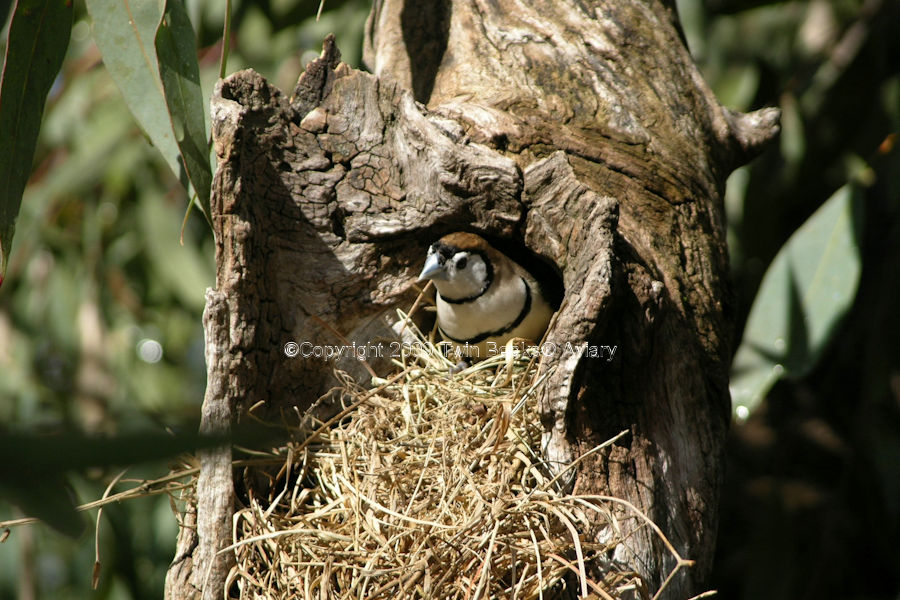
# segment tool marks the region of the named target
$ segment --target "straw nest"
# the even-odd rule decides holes
[[[569,495],[544,462],[540,453],[542,429],[536,406],[536,395],[545,378],[536,349],[518,349],[484,360],[460,372],[416,331],[418,342],[407,346],[397,363],[399,373],[366,391],[344,377],[344,397],[350,399],[336,419],[324,424],[307,417],[300,439],[274,451],[284,461],[267,498],[251,496],[234,520],[234,560],[228,588],[236,584],[244,599],[512,598],[517,599],[587,596],[598,598],[650,598],[640,579],[614,559],[619,522],[625,518],[646,519],[628,504],[611,498]]]

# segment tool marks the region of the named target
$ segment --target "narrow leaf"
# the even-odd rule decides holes
[[[12,9],[13,4],[12,0],[0,0],[0,23],[6,23],[10,13]]]
[[[66,52],[73,22],[73,8],[70,0],[19,0],[15,7],[10,25],[0,88],[0,285],[5,273],[22,196],[30,174],[41,121],[47,96],[58,74]]]
[[[188,181],[172,129],[156,57],[155,38],[163,13],[162,5],[154,0],[85,0],[92,22],[93,38],[101,53],[105,66],[122,94],[130,111],[153,145],[158,149],[173,172],[187,188]]]
[[[861,206],[854,198],[853,190],[849,184],[841,188],[799,228],[777,254],[765,275],[750,312],[742,341],[732,365],[731,390],[733,405],[745,415],[756,407],[776,381],[785,376],[798,377],[804,375],[814,366],[827,346],[840,320],[852,304],[856,294],[861,268],[861,262],[856,233],[860,225],[858,211]]]
[[[139,230],[145,238],[145,246],[150,265],[154,268],[154,276],[158,285],[168,290],[186,306],[202,311],[204,304],[204,288],[214,285],[215,275],[207,257],[201,256],[190,248],[178,243],[178,227],[180,220],[179,211],[163,202],[163,198],[150,193],[139,201],[138,212],[140,220]]]
[[[160,74],[173,130],[189,177],[205,215],[210,218],[209,197],[212,178],[206,118],[204,111],[204,101],[201,87],[195,35],[182,0],[168,0],[163,18],[157,31],[155,42]]]
[[[78,537],[84,529],[84,521],[76,512],[74,499],[68,492],[67,478],[70,472],[83,472],[91,467],[135,464],[169,457],[189,451],[213,447],[228,443],[253,446],[270,444],[277,439],[272,430],[253,425],[240,424],[233,431],[211,435],[198,432],[195,424],[185,424],[184,431],[174,434],[157,431],[141,431],[108,437],[87,435],[77,430],[66,430],[48,435],[0,429],[0,501],[7,501],[17,505],[26,515],[40,519],[61,532],[72,537]]]
[[[39,519],[59,532],[73,539],[77,539],[84,531],[86,524],[75,508],[75,500],[65,474],[59,473],[32,473],[27,463],[11,477],[5,477],[0,483],[0,498],[17,506],[25,516]]]

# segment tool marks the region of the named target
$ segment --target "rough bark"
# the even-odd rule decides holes
[[[552,259],[563,274],[567,301],[550,336],[550,341],[618,345],[618,359],[608,364],[564,356],[543,399],[549,458],[567,461],[626,427],[631,438],[578,468],[576,491],[610,493],[642,507],[673,539],[681,555],[696,560],[695,568],[676,579],[667,590],[674,598],[699,589],[710,568],[715,537],[723,439],[729,416],[727,373],[731,350],[731,306],[722,196],[726,175],[749,159],[777,133],[778,112],[773,108],[743,116],[720,106],[686,51],[671,3],[651,1],[497,1],[433,2],[430,13],[398,0],[377,2],[369,22],[366,56],[377,76],[399,81],[433,112],[459,121],[470,139],[493,147],[516,160],[525,173],[524,199],[529,206],[523,237],[531,249]],[[672,568],[671,559],[645,529],[636,533],[630,545],[641,572],[657,585]],[[542,189],[539,180],[559,189]]]
[[[346,68],[329,40],[321,58],[308,67],[290,100],[250,70],[236,74],[219,84],[213,100],[213,130],[219,165],[214,182],[213,211],[217,245],[217,290],[209,293],[206,319],[210,381],[204,405],[204,427],[220,431],[249,411],[265,418],[306,409],[330,388],[333,364],[317,358],[285,358],[286,342],[322,344],[369,343],[381,336],[393,336],[394,309],[411,303],[413,282],[428,243],[452,230],[476,231],[545,260],[562,276],[566,297],[547,339],[561,350],[546,364],[553,372],[541,399],[547,459],[559,467],[625,428],[631,435],[579,465],[570,483],[576,491],[621,496],[643,509],[696,566],[678,574],[665,590],[672,599],[702,591],[714,548],[723,438],[728,422],[727,368],[731,350],[731,300],[721,198],[726,175],[778,132],[776,111],[738,115],[719,106],[685,51],[670,4],[648,0],[515,2],[510,0],[407,3],[388,0],[376,3],[368,25],[366,55],[374,76]],[[166,584],[169,598],[221,595],[228,569],[227,558],[215,552],[229,544],[232,484],[227,450],[204,454],[196,508],[198,535],[183,527],[178,558]],[[637,528],[629,538],[627,555],[650,584],[658,586],[675,565],[646,529]],[[565,351],[566,344],[617,345],[611,362]],[[361,380],[366,374],[354,360],[339,364]]]

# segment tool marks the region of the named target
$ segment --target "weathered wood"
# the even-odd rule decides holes
[[[286,342],[317,345],[366,344],[394,334],[395,308],[411,304],[414,278],[429,243],[443,233],[464,228],[521,245],[553,266],[565,285],[565,301],[546,340],[560,349],[545,364],[553,372],[541,399],[546,458],[558,469],[624,428],[632,435],[578,465],[569,482],[577,492],[609,494],[630,500],[658,523],[684,557],[698,561],[668,584],[666,598],[700,592],[711,565],[728,409],[727,371],[731,350],[731,300],[721,198],[727,174],[777,133],[777,110],[739,116],[720,106],[698,73],[683,44],[671,4],[652,0],[432,1],[420,3],[377,1],[368,24],[366,55],[375,75],[347,69],[329,40],[321,58],[308,68],[290,100],[249,70],[221,82],[213,100],[213,130],[219,164],[214,183],[213,210],[217,244],[217,290],[208,296],[207,325],[211,377],[204,409],[207,426],[219,431],[250,410],[265,419],[308,408],[329,389],[336,364],[363,382],[367,373],[355,359],[328,364],[319,357],[285,357]],[[222,590],[228,565],[213,553],[230,541],[225,526],[232,483],[223,469],[225,453],[204,457],[205,489],[197,489],[198,546],[189,565],[193,590]],[[671,556],[645,528],[623,521],[633,532],[621,553],[653,585],[658,586],[673,567]],[[616,346],[612,361],[566,351],[584,344]],[[181,555],[191,548],[190,534],[182,532]],[[223,493],[217,502],[202,496]]]
[[[369,373],[354,356],[330,362],[317,355],[303,356],[304,349],[357,345],[372,348],[367,354],[369,366],[384,371],[390,364],[390,342],[397,339],[395,308],[409,308],[417,292],[412,285],[433,232],[470,226],[510,236],[523,219],[521,174],[514,161],[462,138],[458,125],[441,117],[429,118],[407,90],[338,64],[333,44],[328,44],[322,58],[306,71],[291,102],[252,71],[239,72],[218,85],[212,102],[213,134],[219,164],[213,184],[212,209],[217,251],[217,288],[207,296],[206,327],[208,386],[203,410],[205,431],[224,431],[250,411],[258,418],[287,421],[328,395],[336,366],[365,383]],[[230,543],[234,490],[228,449],[202,453],[196,508],[197,533],[182,530],[178,565],[192,565],[170,573],[167,594],[170,599],[222,593],[230,558],[217,552]],[[301,356],[286,356],[286,344],[298,343]],[[458,197],[468,198],[472,204],[461,205]]]
[[[617,358],[608,364],[565,356],[542,400],[550,460],[564,460],[577,456],[625,427],[632,437],[578,468],[576,491],[617,495],[641,507],[671,536],[681,554],[698,562],[695,568],[674,580],[666,590],[675,598],[699,590],[711,566],[717,519],[717,499],[722,470],[722,445],[728,420],[727,370],[731,349],[731,295],[721,198],[727,174],[758,152],[778,131],[775,108],[743,116],[721,106],[703,80],[685,48],[671,3],[652,1],[541,1],[525,3],[515,0],[430,2],[431,10],[416,10],[400,0],[377,1],[368,25],[366,59],[379,77],[399,81],[433,112],[459,121],[469,139],[489,145],[515,160],[525,172],[526,241],[531,249],[552,259],[563,274],[567,298],[549,340],[618,345]],[[643,575],[658,585],[674,565],[668,554],[643,529],[628,543]],[[431,31],[429,40],[413,32]]]

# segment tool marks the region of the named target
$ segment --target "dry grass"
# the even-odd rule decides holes
[[[228,579],[246,600],[305,599],[513,599],[586,597],[616,599],[656,599],[678,571],[691,563],[680,557],[657,526],[627,501],[609,497],[568,494],[562,483],[582,458],[554,476],[540,455],[542,429],[535,400],[547,374],[535,350],[510,349],[506,356],[494,356],[460,372],[415,330],[418,343],[410,346],[397,363],[398,373],[368,391],[343,378],[347,407],[325,424],[307,416],[293,443],[234,462],[235,469],[275,467],[277,485],[267,498],[248,490],[249,501],[234,517],[234,544],[223,551],[234,553],[236,564]],[[652,592],[623,560],[621,526],[629,518],[652,530],[673,557],[675,566],[661,588]],[[138,482],[127,491],[111,494],[115,480],[102,499],[77,508],[87,510],[137,497],[165,493],[181,502],[192,502],[199,468],[188,464],[159,480]],[[33,522],[32,518],[0,523],[1,528]]]
[[[543,462],[540,452],[542,429],[536,406],[536,393],[544,381],[536,352],[513,351],[478,363],[459,373],[451,374],[452,365],[416,332],[420,343],[412,345],[397,364],[401,372],[372,392],[345,381],[345,395],[352,401],[334,426],[306,420],[307,436],[277,451],[284,461],[273,497],[254,498],[235,516],[233,551],[237,562],[229,577],[246,599],[328,599],[429,598],[454,599],[503,598],[524,599],[569,596],[650,598],[639,577],[623,568],[613,568],[612,553],[622,541],[617,533],[621,519],[633,518],[661,533],[629,504],[609,497],[567,495]],[[688,565],[671,549],[680,567]]]

